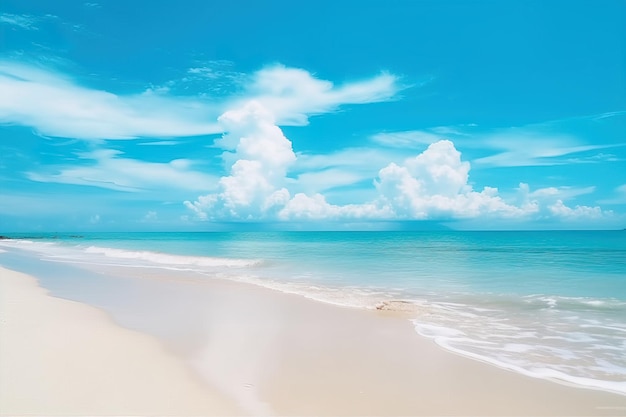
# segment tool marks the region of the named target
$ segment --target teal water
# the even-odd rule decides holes
[[[46,262],[102,264],[194,271],[209,280],[216,277],[247,282],[329,303],[356,308],[375,308],[387,300],[405,300],[415,307],[413,321],[416,331],[454,352],[535,377],[556,379],[583,386],[626,394],[626,232],[614,231],[500,232],[306,232],[202,233],[104,233],[77,235],[14,235],[18,240],[0,240],[0,263],[13,249],[33,252]]]

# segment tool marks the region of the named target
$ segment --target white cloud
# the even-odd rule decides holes
[[[603,212],[600,207],[596,206],[595,207],[583,206],[578,205],[573,208],[567,207],[560,199],[548,207],[551,213],[556,217],[566,220],[591,219],[598,219],[603,217]]]
[[[345,169],[332,168],[319,171],[301,173],[294,182],[294,186],[308,194],[312,194],[338,187],[354,184],[364,180],[371,179],[370,175]]]
[[[385,73],[371,79],[335,87],[331,82],[317,79],[305,70],[276,66],[260,70],[248,77],[230,74],[240,83],[247,79],[239,98],[212,99],[203,94],[195,96],[183,95],[173,96],[168,86],[149,89],[139,94],[121,95],[80,86],[74,81],[55,71],[12,62],[0,62],[0,123],[33,126],[41,135],[85,139],[132,139],[140,137],[176,137],[211,134],[224,132],[215,119],[227,109],[240,108],[250,101],[257,101],[272,114],[277,124],[306,125],[309,116],[335,111],[342,105],[377,102],[391,99],[399,89],[396,76]],[[190,70],[196,82],[206,82],[214,75],[224,77],[223,71],[215,73],[203,68],[194,68]]]
[[[535,217],[542,219],[557,218],[563,220],[597,219],[614,216],[612,211],[603,210],[598,206],[593,206],[577,205],[573,208],[565,205],[563,201],[568,199],[572,199],[578,196],[593,193],[596,187],[585,187],[581,188],[573,187],[549,187],[531,191],[529,185],[521,182],[518,189],[520,204],[530,207],[535,207]]]
[[[11,25],[22,29],[29,30],[38,30],[37,24],[40,19],[34,16],[28,15],[19,15],[7,13],[2,13],[0,16],[0,23]]]
[[[297,157],[293,150],[291,141],[284,136],[278,124],[306,124],[309,116],[336,110],[340,105],[374,102],[390,99],[397,91],[396,78],[388,74],[383,74],[371,80],[334,87],[331,82],[317,79],[305,70],[284,67],[279,65],[261,70],[254,74],[251,84],[246,89],[247,100],[235,101],[230,110],[221,115],[218,120],[226,133],[215,142],[215,146],[225,150],[222,158],[229,168],[229,175],[222,178],[219,183],[220,189],[218,193],[201,196],[195,201],[184,201],[185,205],[201,219],[260,219],[272,217],[287,204],[291,196],[286,186],[294,180],[287,178],[287,171],[296,161]],[[319,188],[321,184],[314,185],[309,181],[310,188]],[[305,173],[302,181],[308,181]]]
[[[112,150],[100,150],[80,155],[82,159],[95,161],[90,165],[56,168],[57,173],[45,174],[34,172],[26,173],[29,179],[40,182],[49,182],[91,186],[121,191],[133,192],[155,190],[184,190],[196,192],[210,190],[214,188],[217,181],[216,177],[192,170],[193,162],[185,159],[172,160],[168,163],[147,162],[138,160],[120,157],[121,152]]]
[[[444,139],[453,140],[456,145],[464,149],[477,149],[491,153],[472,161],[478,165],[489,167],[508,167],[543,166],[621,161],[616,155],[591,152],[601,150],[626,146],[621,129],[626,112],[613,112],[599,115],[557,120],[512,127],[486,129],[473,124],[433,127],[417,130],[378,133],[370,137],[371,142],[388,147],[408,149],[415,149]],[[600,137],[604,143],[597,143]]]
[[[439,134],[432,133],[427,131],[420,131],[417,130],[413,131],[385,132],[376,134],[370,137],[371,140],[376,143],[385,146],[399,148],[420,148],[426,145],[436,142],[445,138]]]
[[[379,202],[395,214],[395,218],[414,219],[453,218],[475,217],[480,215],[495,214],[502,216],[518,216],[524,214],[524,210],[506,203],[497,194],[497,189],[487,187],[480,193],[472,190],[468,182],[470,166],[468,162],[461,160],[461,155],[450,141],[444,140],[432,144],[422,153],[416,157],[409,159],[401,166],[393,163],[380,170],[378,180],[374,183],[380,195]]]
[[[164,141],[160,141],[146,142],[138,143],[138,145],[145,146],[171,146],[180,144],[182,142],[177,141],[165,140]]]
[[[297,184],[296,180],[286,181],[284,174],[294,159],[278,158],[280,175],[270,179],[264,161],[274,153],[275,146],[264,146],[269,151],[258,154],[256,159],[239,159],[232,165],[231,176],[221,179],[222,192],[200,197],[197,201],[184,203],[202,219],[236,218],[242,220],[275,219],[286,221],[291,220],[362,220],[435,219],[439,220],[480,218],[507,219],[589,219],[603,217],[612,213],[602,211],[599,207],[577,206],[573,208],[566,206],[562,201],[593,192],[595,187],[577,188],[573,187],[547,188],[531,191],[527,184],[520,184],[516,203],[505,201],[494,187],[485,187],[481,192],[475,191],[469,183],[470,163],[461,159],[461,154],[450,141],[444,140],[432,144],[422,153],[399,164],[391,163],[379,170],[377,177],[373,182],[378,196],[367,203],[340,205],[329,203],[324,195],[318,192],[296,193],[292,198],[289,188],[306,187],[307,175],[301,174],[305,184]],[[345,185],[351,181],[347,177],[330,180],[326,178],[334,173],[332,169],[315,172],[320,178],[313,179],[324,183]],[[252,134],[264,131],[258,124],[260,119],[270,124],[271,120],[256,117]],[[279,142],[288,141],[278,129],[273,137]],[[233,139],[225,137],[225,143]],[[255,137],[249,133],[244,137]]]
[[[594,192],[596,187],[592,186],[588,187],[551,187],[543,188],[530,192],[526,184],[521,184],[520,188],[525,190],[528,195],[528,198],[537,199],[559,199],[564,200],[577,197],[581,195],[590,194]]]
[[[165,97],[150,93],[123,96],[100,90],[94,90],[80,86],[62,75],[55,72],[34,67],[0,61],[0,89],[3,93],[0,97],[0,123],[32,126],[42,135],[86,139],[130,139],[138,137],[158,137],[198,135],[221,132],[215,120],[218,114],[214,106],[194,99],[183,97]]]
[[[284,204],[289,198],[289,193],[285,187],[287,168],[295,161],[296,157],[292,149],[292,145],[276,124],[272,114],[258,102],[252,100],[240,108],[229,111],[220,116],[219,121],[227,132],[222,138],[216,141],[216,145],[231,151],[225,153],[225,160],[234,162],[230,168],[230,175],[221,178],[219,182],[220,192],[215,194],[200,197],[194,202],[185,201],[185,205],[203,218],[218,218],[251,219],[261,218],[274,207]]]
[[[293,170],[300,171],[314,171],[332,168],[344,169],[347,168],[354,172],[367,172],[371,178],[377,173],[379,167],[392,161],[399,161],[406,158],[405,152],[392,151],[384,149],[364,148],[347,148],[327,154],[297,154],[297,160]]]
[[[329,204],[326,200],[324,196],[318,193],[311,197],[299,192],[290,200],[285,204],[283,209],[278,212],[278,218],[281,220],[326,220],[349,219],[368,219],[389,218],[393,216],[386,207],[378,207],[375,203],[340,205]]]
[[[541,166],[598,162],[606,159],[606,155],[580,155],[593,151],[626,146],[623,136],[619,133],[622,129],[618,128],[623,121],[626,114],[622,111],[604,114],[567,119],[556,120],[523,126],[500,129],[496,129],[489,132],[477,132],[474,136],[474,140],[482,146],[499,152],[473,161],[488,166]],[[600,137],[603,143],[598,143]]]
[[[613,205],[617,205],[626,204],[626,184],[624,184],[619,186],[614,189],[612,195],[609,196],[609,198],[603,199],[598,201],[599,204]]]
[[[251,83],[246,89],[246,97],[242,102],[254,100],[260,103],[273,114],[278,125],[306,125],[310,116],[334,111],[342,105],[380,102],[390,100],[400,89],[397,76],[387,73],[383,73],[371,79],[335,86],[332,82],[318,79],[305,70],[277,65],[260,70],[253,75]]]
[[[148,211],[144,216],[142,219],[142,222],[156,222],[158,219],[158,215],[156,211]]]

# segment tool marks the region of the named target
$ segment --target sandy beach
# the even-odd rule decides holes
[[[416,333],[405,312],[361,310],[337,307],[253,286],[221,280],[169,280],[167,273],[144,270],[134,279],[145,282],[140,313],[160,324],[160,328],[148,335],[119,326],[125,322],[93,307],[48,295],[31,276],[0,268],[0,413],[4,415],[409,415],[626,415],[626,396],[567,386],[549,381],[532,378],[449,353]],[[199,337],[194,329],[200,328],[206,337]]]
[[[45,290],[37,286],[36,279],[0,267],[0,415],[178,415],[228,415],[239,414],[239,410],[233,402],[220,395],[190,371],[181,361],[170,354],[154,338],[116,326],[102,311],[80,303],[48,296]]]

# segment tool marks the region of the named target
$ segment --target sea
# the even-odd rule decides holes
[[[0,265],[39,276],[63,266],[102,265],[192,272],[203,279],[233,280],[348,308],[375,309],[399,300],[417,332],[448,351],[529,376],[626,395],[626,231],[513,231],[475,232],[463,231],[377,232],[242,232],[14,234],[0,240]],[[54,293],[75,284],[39,280]],[[71,298],[89,302],[89,295],[74,292]]]

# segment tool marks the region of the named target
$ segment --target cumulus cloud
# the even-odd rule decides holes
[[[431,144],[424,152],[400,165],[393,163],[381,169],[375,184],[379,194],[378,204],[386,207],[388,212],[393,213],[393,218],[414,219],[423,219],[460,218],[494,214],[505,216],[522,215],[524,210],[506,203],[497,195],[498,190],[487,186],[480,192],[475,192],[468,183],[470,166],[469,162],[461,160],[461,154],[456,149],[451,141],[443,140]]]
[[[192,210],[201,218],[219,218],[252,219],[263,218],[266,213],[276,206],[284,205],[289,198],[289,193],[284,186],[287,169],[296,159],[291,143],[276,124],[273,116],[260,102],[250,101],[240,108],[231,110],[220,116],[219,121],[227,132],[222,138],[216,141],[216,145],[227,150],[223,156],[226,161],[234,161],[230,168],[230,175],[221,178],[219,182],[220,192],[200,197],[194,202],[185,201],[185,205]]]
[[[287,172],[297,159],[290,140],[285,137],[279,125],[290,124],[306,124],[310,116],[336,110],[340,105],[376,102],[390,99],[398,90],[396,77],[389,74],[382,74],[370,80],[352,83],[336,87],[329,81],[316,79],[307,71],[278,65],[261,70],[254,74],[250,84],[246,89],[246,99],[234,102],[230,110],[223,113],[218,120],[225,134],[214,144],[225,151],[222,157],[230,173],[219,180],[219,192],[198,197],[195,201],[184,201],[185,205],[201,219],[238,219],[245,220],[275,218],[291,199],[291,194],[286,185],[294,180],[287,177]],[[302,201],[303,197],[297,197],[297,202]],[[285,218],[287,211],[279,216]]]
[[[239,159],[232,165],[231,175],[219,181],[223,192],[200,197],[196,202],[184,202],[201,219],[237,218],[243,220],[259,219],[290,220],[418,220],[435,219],[440,220],[476,218],[529,219],[550,218],[571,220],[599,218],[608,214],[598,207],[578,206],[571,208],[562,203],[566,199],[593,192],[594,188],[553,187],[531,191],[527,184],[520,184],[517,201],[509,202],[502,199],[497,188],[485,187],[480,191],[475,191],[469,182],[470,163],[462,160],[460,153],[451,141],[443,140],[433,143],[423,152],[398,164],[391,163],[381,168],[373,182],[378,197],[366,203],[340,205],[329,203],[322,193],[296,193],[292,198],[285,173],[295,158],[289,142],[279,130],[271,129],[273,121],[261,110],[262,117],[251,116],[260,110],[256,105],[234,114],[253,119],[254,123],[240,123],[254,129],[237,132],[235,136],[240,138],[236,153],[252,159]],[[255,141],[273,139],[276,143],[254,148],[265,150],[257,154],[239,150],[248,143],[242,139],[256,137]],[[267,160],[278,162],[276,171],[268,169]],[[224,143],[233,143],[233,137],[224,136]],[[266,137],[260,134],[265,131],[274,132]],[[270,172],[276,172],[280,175],[272,177]]]
[[[279,220],[327,220],[350,219],[370,219],[391,218],[392,215],[386,207],[380,207],[374,203],[359,204],[337,205],[329,204],[322,194],[317,193],[312,196],[309,196],[303,193],[298,193],[284,205],[284,206],[278,213]]]
[[[564,200],[571,199],[578,196],[592,193],[596,187],[585,187],[581,188],[573,187],[551,187],[543,188],[531,191],[529,185],[525,183],[520,183],[518,190],[519,201],[521,205],[532,208],[532,213],[539,219],[545,219],[556,218],[567,221],[584,219],[589,220],[613,216],[613,212],[609,210],[603,210],[598,206],[593,206],[578,205],[571,207],[565,205]]]

